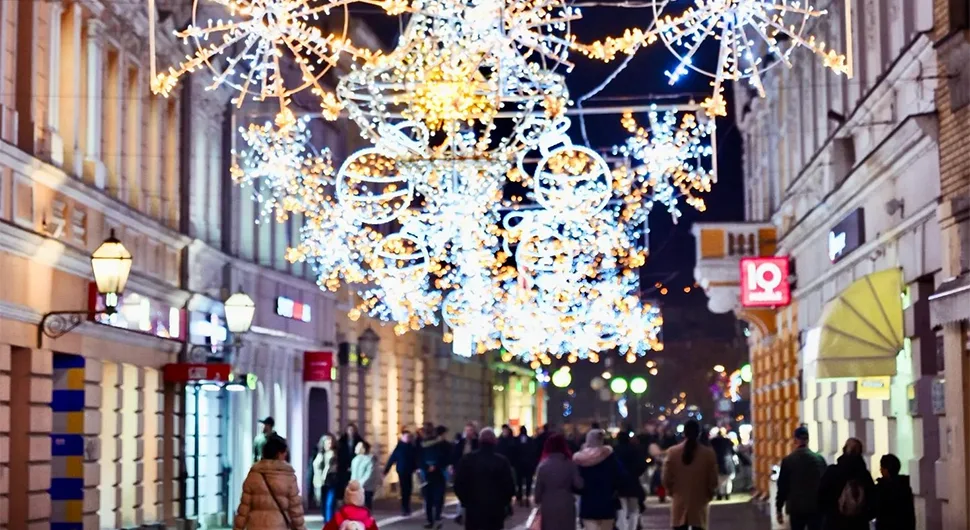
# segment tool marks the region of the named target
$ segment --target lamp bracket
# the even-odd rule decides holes
[[[96,316],[106,314],[112,314],[114,311],[95,311],[83,310],[81,311],[55,311],[44,314],[40,322],[38,329],[38,348],[43,347],[43,337],[46,336],[52,339],[57,339],[69,333],[86,321],[93,320]]]

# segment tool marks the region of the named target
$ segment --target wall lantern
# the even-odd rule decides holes
[[[251,297],[240,291],[230,296],[224,303],[226,323],[228,329],[233,335],[247,333],[251,328],[255,313],[255,304]]]
[[[362,357],[360,360],[362,366],[366,366],[370,362],[376,359],[378,351],[378,345],[380,341],[380,337],[372,328],[368,327],[358,338],[358,348]]]

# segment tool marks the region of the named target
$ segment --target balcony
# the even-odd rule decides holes
[[[692,230],[696,243],[697,263],[694,270],[694,278],[704,289],[708,297],[708,308],[715,313],[727,313],[739,308],[740,259],[744,257],[774,255],[776,248],[776,228],[771,223],[694,223]]]

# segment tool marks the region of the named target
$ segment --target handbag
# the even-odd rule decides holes
[[[278,508],[284,520],[287,529],[292,530],[292,524],[286,512],[278,500],[265,475],[261,473],[260,474],[270,494]]]
[[[529,517],[526,522],[525,527],[528,530],[541,530],[542,524],[542,518],[540,509],[541,508],[537,507],[532,510]]]

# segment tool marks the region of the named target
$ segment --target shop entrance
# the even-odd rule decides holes
[[[307,407],[308,422],[306,448],[307,446],[306,458],[307,466],[305,484],[307,502],[309,509],[319,511],[320,507],[316,501],[312,489],[313,460],[317,452],[317,444],[322,436],[330,432],[329,419],[329,394],[326,388],[311,388],[309,392]]]

